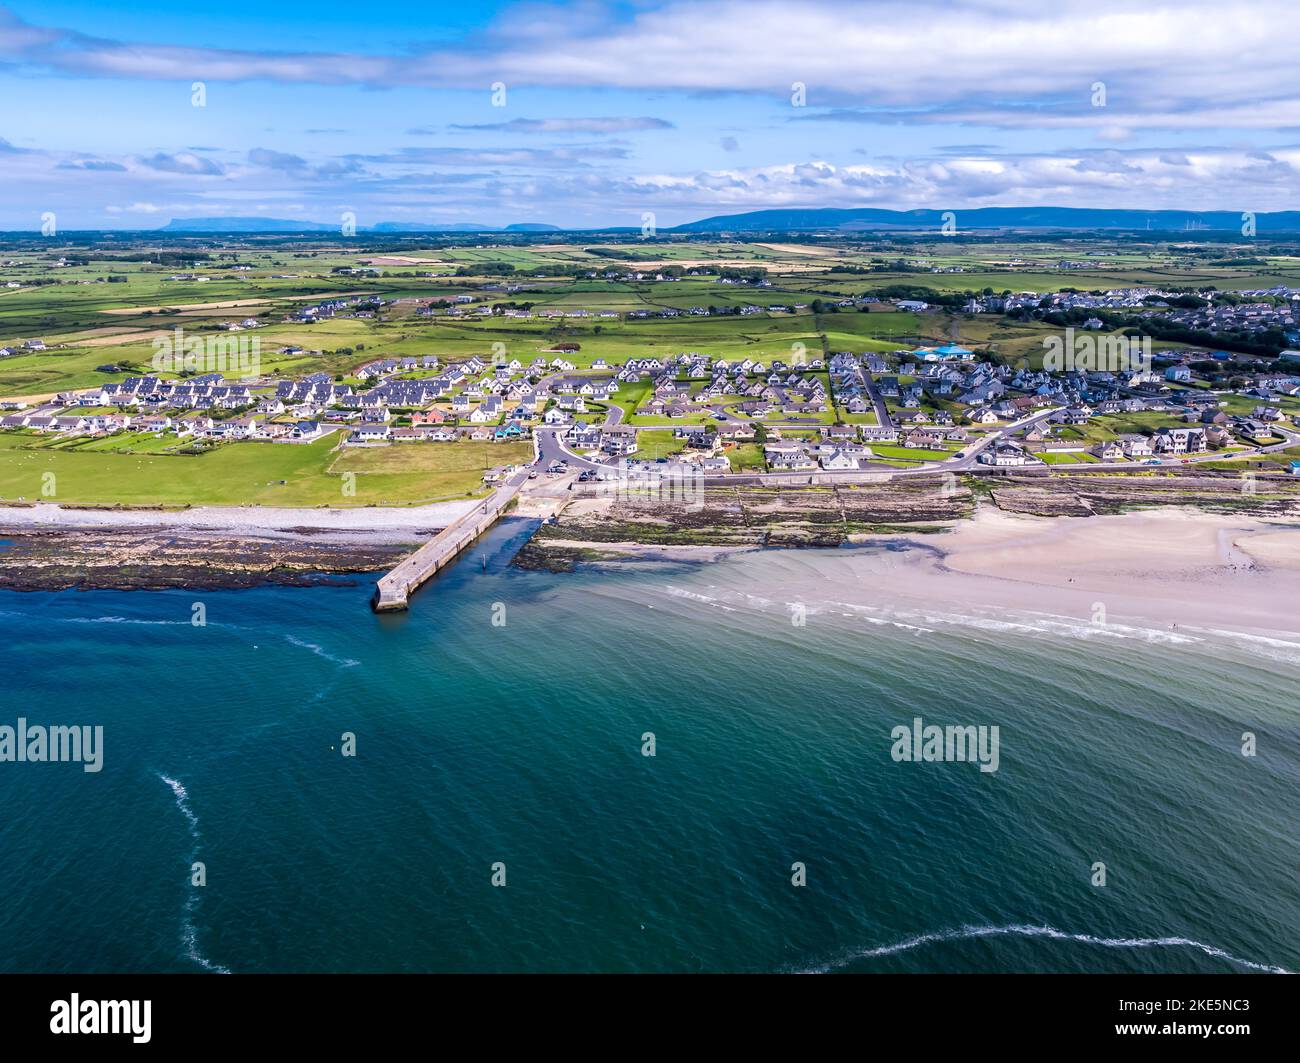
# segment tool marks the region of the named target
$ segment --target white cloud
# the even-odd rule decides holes
[[[518,119],[497,123],[470,125],[452,125],[453,129],[471,131],[491,131],[525,133],[569,133],[602,134],[670,129],[674,126],[666,120],[650,117],[571,117],[569,118]]]
[[[1300,146],[1261,154],[1215,149],[1174,153],[1155,150],[943,158],[843,166],[821,161],[687,174],[646,174],[629,181],[619,190],[627,202],[643,204],[646,209],[677,207],[687,210],[711,207],[745,210],[767,207],[858,206],[948,208],[1003,205],[1069,205],[1143,207],[1172,203],[1190,209],[1291,209],[1300,175]]]
[[[913,109],[903,120],[1100,128],[1276,128],[1300,124],[1300,99],[1290,34],[1294,9],[1290,0],[1256,0],[1226,8],[1217,0],[1179,0],[1142,8],[1124,0],[916,0],[904,6],[888,0],[672,0],[634,8],[627,18],[589,4],[558,18],[537,7],[503,12],[496,29],[458,46],[417,55],[281,53],[102,40],[0,17],[0,57],[65,73],[136,79],[268,80],[291,83],[454,86],[479,88],[498,80],[517,85],[752,93],[787,99],[794,81],[806,83],[809,107]],[[1099,80],[1107,86],[1107,107],[1091,108],[1091,86]],[[647,121],[643,119],[541,119],[541,123]]]

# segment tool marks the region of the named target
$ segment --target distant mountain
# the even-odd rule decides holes
[[[985,230],[1095,230],[1158,231],[1163,233],[1242,232],[1243,213],[1235,211],[1134,210],[1055,207],[986,207],[954,210],[956,231]],[[666,233],[688,234],[823,231],[847,232],[941,230],[947,211],[926,209],[900,211],[877,208],[814,208],[765,210],[712,217],[661,230]],[[339,232],[339,224],[257,217],[175,218],[156,231],[172,233]],[[472,233],[619,232],[636,230],[622,228],[570,229],[538,222],[514,223],[503,227],[471,223],[422,223],[383,221],[357,230],[376,234],[423,233]],[[1258,232],[1300,232],[1300,210],[1257,214],[1254,221]]]
[[[314,232],[337,231],[338,226],[303,221],[257,217],[211,217],[203,218],[173,219],[156,231],[167,232]]]
[[[379,233],[461,232],[492,232],[501,231],[499,227],[473,223],[421,223],[399,222],[381,222],[369,227],[360,226],[358,231],[369,231]]]
[[[952,210],[958,231],[976,229],[1157,230],[1165,232],[1240,231],[1243,223],[1242,212],[1227,211],[1202,212],[1169,210],[1147,211],[1140,210],[1051,207],[990,207]],[[849,208],[845,209],[779,209],[712,217],[664,230],[668,232],[689,233],[826,230],[851,231],[905,229],[939,229],[945,221],[945,211],[933,210],[898,211],[875,208]],[[1255,220],[1257,231],[1300,231],[1300,210],[1257,214]]]
[[[328,224],[308,221],[254,217],[211,217],[201,218],[173,219],[155,232],[225,233],[256,232],[339,232],[340,224]],[[473,223],[419,223],[383,221],[370,226],[358,226],[358,231],[378,233],[469,232],[529,232],[560,231],[558,227],[542,223],[518,223],[504,227]]]

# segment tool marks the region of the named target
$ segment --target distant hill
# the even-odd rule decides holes
[[[1073,208],[1049,207],[990,207],[954,210],[956,230],[1158,231],[1164,233],[1241,232],[1242,212]],[[824,231],[845,232],[940,230],[946,211],[930,209],[903,211],[875,208],[811,208],[766,210],[711,217],[660,231],[685,234]],[[213,217],[172,220],[155,232],[180,233],[339,232],[339,225],[308,221],[254,217]],[[514,223],[503,227],[471,223],[422,223],[386,221],[357,228],[360,233],[470,233],[619,232],[636,230],[623,228],[570,229],[538,222]],[[1257,232],[1300,232],[1300,210],[1256,214]]]
[[[1202,212],[1170,210],[1146,211],[1141,210],[1052,207],[987,207],[955,210],[957,230],[985,229],[1132,230],[1156,230],[1164,232],[1241,231],[1243,213],[1231,211]],[[779,209],[710,217],[664,231],[684,233],[826,230],[849,231],[904,229],[938,229],[943,225],[945,210],[898,211],[875,208],[849,208],[845,209]],[[1300,210],[1256,214],[1257,231],[1300,231]]]
[[[212,217],[203,218],[173,219],[156,231],[163,232],[314,232],[337,231],[339,226],[304,221],[256,217]]]
[[[254,217],[211,217],[201,218],[173,219],[155,232],[224,233],[257,232],[339,232],[339,224],[328,224],[310,221]],[[358,226],[358,231],[381,233],[461,232],[527,232],[560,231],[558,227],[542,223],[518,223],[503,227],[472,223],[418,223],[383,221],[370,226]]]
[[[473,223],[421,223],[399,222],[380,222],[372,226],[358,226],[359,231],[367,231],[379,233],[459,232],[493,232],[500,231],[500,227]]]

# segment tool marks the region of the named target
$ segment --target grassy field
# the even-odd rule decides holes
[[[0,288],[0,346],[40,337],[50,349],[0,359],[0,395],[35,395],[105,382],[148,367],[156,337],[180,325],[190,333],[213,335],[220,323],[254,316],[263,326],[239,335],[259,340],[262,369],[271,376],[322,370],[342,374],[373,357],[437,353],[445,359],[491,354],[494,342],[504,344],[509,356],[529,362],[558,340],[582,344],[571,360],[581,368],[598,358],[621,362],[631,356],[701,351],[716,357],[795,360],[837,350],[886,352],[946,341],[993,349],[1004,357],[1040,365],[1048,326],[985,315],[892,312],[884,302],[865,313],[850,309],[832,312],[830,302],[898,283],[946,292],[1091,290],[1139,284],[1184,287],[1212,284],[1225,289],[1300,282],[1300,261],[1274,256],[1267,268],[1214,266],[1223,249],[1124,242],[1099,236],[1086,241],[1098,261],[1084,270],[1056,268],[1058,260],[1084,258],[1081,242],[913,244],[904,251],[873,248],[868,240],[845,239],[825,244],[629,241],[619,246],[620,258],[601,257],[578,243],[533,243],[495,247],[413,246],[389,262],[381,251],[322,240],[308,250],[249,248],[220,251],[184,267],[91,253],[86,264],[56,265],[67,246],[21,252],[0,269],[0,281],[21,284],[17,289]],[[486,302],[530,303],[534,311],[588,309],[592,318],[541,319],[417,317],[418,302],[466,293]],[[712,275],[657,281],[604,278],[635,262],[652,272],[656,264],[763,266],[772,282],[769,288],[721,284]],[[337,317],[310,324],[285,320],[292,311],[325,296],[349,294],[397,299],[372,318]],[[597,312],[798,304],[805,310],[769,315],[656,318],[597,318]],[[579,267],[596,271],[597,277],[507,277],[519,290],[508,293],[500,276],[449,276],[458,267],[504,263],[520,271]],[[374,258],[381,262],[379,276],[334,275],[334,268],[367,266]],[[103,365],[126,365],[120,374],[96,372]],[[303,346],[305,354],[282,354],[285,346]],[[828,308],[815,315],[810,308],[817,298]],[[172,279],[183,274],[208,277],[206,281]],[[897,270],[902,259],[918,271]]]
[[[686,448],[686,440],[675,438],[671,429],[664,430],[646,430],[638,433],[638,452],[634,457],[645,460],[651,460],[679,453]]]
[[[755,443],[748,444],[738,444],[727,449],[725,455],[729,460],[733,472],[766,471],[766,466],[762,446]]]
[[[872,443],[871,449],[874,456],[886,459],[905,459],[921,461],[935,461],[944,460],[952,456],[953,451],[943,450],[935,450],[886,445]]]
[[[0,434],[0,498],[77,504],[333,506],[398,505],[454,498],[483,492],[482,473],[489,466],[532,461],[532,443],[461,442],[442,444],[412,444],[336,450],[335,435],[304,445],[245,442],[223,444],[202,454],[160,453],[144,443],[141,450],[54,446],[41,437]],[[346,474],[353,473],[354,494],[345,494]],[[136,446],[147,437],[136,437],[128,445]]]

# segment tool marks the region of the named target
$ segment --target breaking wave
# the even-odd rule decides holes
[[[306,649],[323,658],[344,668],[357,667],[361,663],[353,658],[339,657],[331,654],[318,644],[299,639],[292,635],[284,635],[286,641],[295,646]]]
[[[216,973],[227,974],[231,973],[229,969],[210,960],[200,951],[198,940],[198,931],[194,919],[199,897],[196,887],[191,885],[184,905],[181,932],[181,942],[187,957],[206,970]],[[198,820],[189,803],[189,795],[184,785],[178,780],[160,772],[157,777],[171,789],[177,806],[186,819],[193,844],[189,858],[191,865],[198,859],[199,853],[200,836]]]
[[[1142,949],[1160,947],[1183,947],[1196,949],[1207,955],[1249,970],[1280,974],[1293,973],[1281,967],[1243,959],[1216,947],[1182,937],[1130,938],[1107,938],[1064,931],[1050,926],[1010,925],[1001,927],[983,926],[966,926],[955,930],[921,934],[892,944],[857,951],[825,965],[809,969],[804,973],[827,973],[860,960],[888,956],[908,951],[929,944],[1003,936],[1014,936],[1067,941],[1113,949]]]

